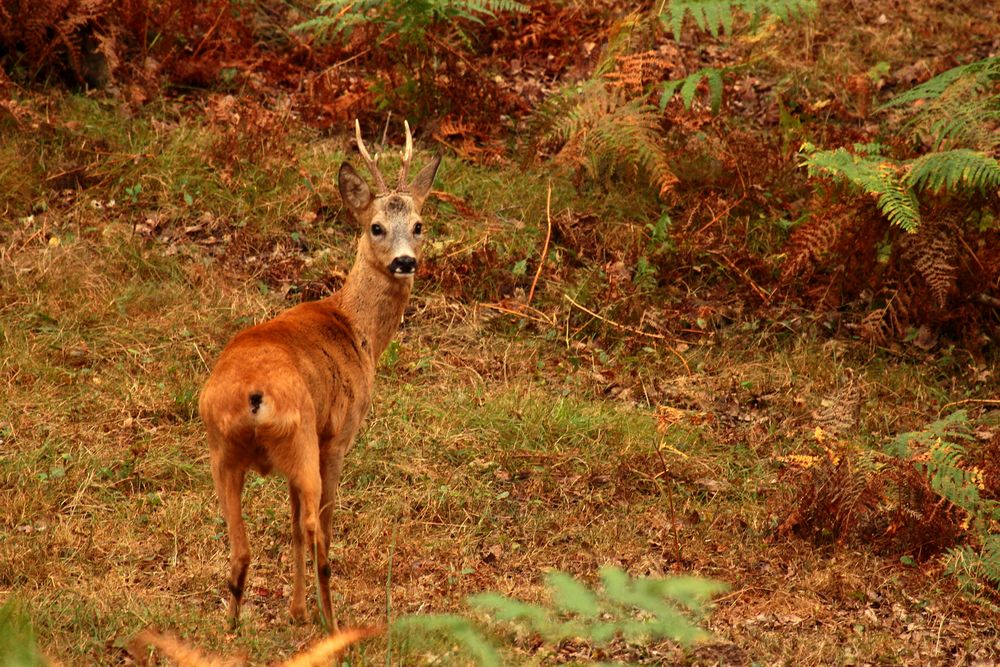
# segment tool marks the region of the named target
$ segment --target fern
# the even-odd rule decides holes
[[[942,96],[949,88],[961,80],[971,78],[975,81],[977,90],[983,89],[993,81],[1000,78],[1000,57],[994,57],[950,69],[915,87],[895,97],[879,107],[880,110],[910,104],[917,101],[935,99]]]
[[[917,194],[918,190],[956,192],[975,190],[985,192],[1000,186],[1000,162],[981,152],[965,149],[931,153],[911,160],[899,161],[873,154],[865,156],[854,154],[842,148],[822,152],[806,142],[801,149],[804,155],[803,166],[808,168],[810,175],[825,175],[848,183],[877,197],[879,208],[889,221],[907,231],[915,231],[921,223]]]
[[[699,70],[683,79],[665,82],[661,94],[659,108],[661,112],[665,109],[670,100],[679,89],[684,107],[690,111],[701,80],[706,80],[708,86],[711,109],[713,113],[717,113],[721,107],[723,94],[723,74],[729,70],[709,67]]]
[[[620,88],[607,83],[613,62],[617,62],[625,37],[637,23],[631,16],[615,30],[597,65],[595,76],[579,84],[569,85],[547,98],[535,113],[531,122],[536,152],[543,148],[554,152],[554,162],[575,168],[595,180],[610,172],[632,170],[642,172],[662,197],[678,182],[670,166],[661,130],[661,117],[659,111],[642,97],[623,99]]]
[[[672,29],[675,40],[680,41],[684,18],[689,14],[700,29],[708,31],[713,37],[718,37],[722,32],[732,34],[733,10],[738,9],[750,16],[755,24],[764,14],[770,13],[785,21],[809,15],[816,10],[817,2],[813,0],[672,0],[664,8],[661,17],[662,22]]]
[[[996,532],[997,522],[1000,518],[1000,503],[982,498],[979,491],[983,482],[982,471],[967,467],[964,462],[967,451],[960,441],[973,442],[972,428],[965,411],[958,411],[929,425],[921,431],[902,434],[886,449],[892,455],[911,459],[929,480],[932,488],[941,498],[964,511],[968,517],[963,526],[968,526],[971,543],[953,548],[945,555],[946,571],[956,576],[965,590],[979,600],[993,604],[999,599],[995,590],[1000,587],[1000,536]],[[989,590],[993,590],[991,600],[981,597]]]
[[[956,577],[963,592],[975,601],[996,609],[1000,600],[996,590],[1000,588],[1000,535],[990,534],[984,537],[982,545],[978,548],[967,545],[950,549],[944,560],[946,573]]]
[[[396,620],[391,627],[392,634],[419,644],[426,644],[431,637],[444,636],[458,643],[467,655],[471,656],[480,667],[501,667],[504,663],[496,646],[473,621],[462,616],[447,614],[406,616]]]
[[[908,231],[915,231],[920,222],[919,207],[916,197],[900,176],[900,166],[894,162],[878,156],[871,157],[855,155],[842,148],[822,152],[806,142],[801,149],[804,155],[803,166],[808,168],[810,175],[825,175],[844,181],[876,197],[878,207],[890,222]]]
[[[958,149],[931,153],[907,162],[908,170],[905,181],[911,189],[937,191],[976,190],[984,192],[992,188],[1000,187],[1000,162],[984,153],[967,149]]]
[[[566,574],[557,572],[549,574],[546,579],[550,602],[546,605],[531,604],[495,593],[485,593],[471,596],[467,602],[476,612],[483,612],[496,621],[526,629],[553,646],[571,639],[583,639],[597,645],[605,645],[617,637],[632,641],[653,641],[670,640],[687,646],[709,636],[698,625],[711,598],[726,589],[723,584],[695,577],[652,578],[648,577],[634,578],[614,567],[606,567],[600,571],[601,589],[594,589]],[[407,616],[393,624],[393,630],[413,640],[426,640],[429,635],[445,636],[459,643],[477,665],[501,665],[503,650],[484,629],[462,616]]]
[[[24,604],[16,598],[10,597],[0,607],[0,665],[21,666],[42,666],[50,664],[38,647],[37,640]]]

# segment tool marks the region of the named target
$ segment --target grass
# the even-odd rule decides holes
[[[790,308],[765,321],[736,304],[714,302],[727,271],[705,256],[694,259],[702,278],[646,280],[639,295],[609,288],[621,263],[651,251],[646,229],[661,213],[659,204],[624,182],[578,187],[540,168],[468,166],[448,157],[438,177],[442,195],[431,203],[428,259],[402,329],[381,364],[372,414],[347,466],[332,548],[335,604],[345,625],[381,625],[401,615],[464,611],[468,595],[489,590],[535,602],[543,598],[546,572],[562,570],[593,584],[602,565],[618,565],[633,575],[698,574],[728,583],[707,623],[716,639],[684,652],[671,645],[617,645],[605,652],[571,643],[541,650],[526,635],[508,637],[526,664],[598,660],[739,664],[941,663],[998,660],[996,608],[971,605],[936,558],[915,565],[857,543],[817,545],[776,531],[789,509],[778,457],[813,452],[815,428],[870,446],[936,419],[950,402],[996,394],[987,363],[948,349],[928,354],[875,349],[827,333],[822,324]],[[226,537],[214,497],[195,400],[212,362],[235,331],[337,287],[353,256],[353,230],[341,223],[334,177],[348,142],[261,115],[254,127],[232,125],[190,102],[156,102],[127,120],[111,102],[55,95],[24,99],[22,120],[0,119],[0,190],[8,196],[0,231],[0,594],[0,638],[34,635],[45,654],[68,664],[120,664],[131,637],[153,625],[213,652],[244,651],[255,665],[292,655],[319,636],[319,625],[289,623],[290,549],[286,486],[279,478],[250,478],[244,498],[253,558],[242,628],[233,635],[224,628]],[[701,305],[679,313],[685,344],[630,336],[564,301],[564,293],[599,310],[641,308],[682,295]],[[546,230],[545,199],[550,179],[557,234],[534,301],[550,320],[511,316],[489,306],[515,303],[530,286]],[[350,665],[385,663],[383,637],[348,655]],[[429,662],[428,653],[402,643],[391,650],[398,664]],[[824,45],[822,67],[856,72]],[[658,430],[657,405],[678,411]],[[763,222],[758,243],[775,243]],[[793,72],[782,86],[800,86]]]

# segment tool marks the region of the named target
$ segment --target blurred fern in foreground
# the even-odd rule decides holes
[[[581,640],[603,647],[616,638],[631,642],[673,641],[686,646],[708,638],[709,634],[698,626],[712,597],[726,589],[725,584],[695,577],[633,578],[618,568],[606,567],[601,570],[601,588],[592,588],[564,573],[553,572],[546,579],[550,602],[546,605],[531,604],[495,593],[473,595],[467,601],[474,611],[491,619],[487,626],[496,631],[499,624],[536,635],[552,646],[568,640]],[[466,617],[454,615],[406,616],[392,625],[393,636],[411,645],[429,646],[432,637],[448,640],[482,667],[502,666],[508,650],[482,625]]]
[[[9,598],[0,608],[0,664],[4,667],[37,667],[49,664],[37,646],[37,641],[29,617],[21,603],[15,598]]]

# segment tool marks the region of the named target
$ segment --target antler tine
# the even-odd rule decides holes
[[[377,166],[378,154],[373,158],[369,153],[364,143],[362,138],[359,120],[356,118],[355,125],[357,146],[362,157],[366,163],[374,178],[378,189],[378,194],[387,194],[389,190],[381,173]]]
[[[404,192],[408,186],[407,181],[408,171],[413,154],[413,147],[412,136],[408,121],[404,120],[405,136],[406,141],[399,173],[399,177],[397,189]]]

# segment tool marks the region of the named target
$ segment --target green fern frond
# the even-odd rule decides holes
[[[769,12],[785,22],[814,13],[818,3],[814,0],[671,0],[664,8],[660,17],[664,24],[670,27],[676,40],[680,41],[684,18],[689,15],[700,29],[707,31],[715,38],[722,33],[732,34],[733,10],[738,9],[751,16],[754,23]]]
[[[502,667],[504,662],[496,646],[471,620],[462,616],[450,614],[439,614],[435,615],[405,616],[393,622],[390,632],[394,636],[398,636],[414,643],[427,643],[436,636],[444,636],[459,644],[479,667]]]
[[[802,151],[806,156],[802,164],[808,168],[810,175],[824,175],[844,181],[877,197],[877,206],[891,223],[911,232],[916,230],[920,222],[919,205],[914,194],[900,177],[901,166],[893,161],[876,155],[870,157],[855,155],[842,148],[829,151],[820,151],[810,144],[804,144]]]
[[[967,597],[984,606],[997,610],[997,594],[996,589],[1000,588],[1000,536],[990,535],[984,540],[984,544],[978,549],[968,545],[954,548],[948,551],[944,559],[945,573],[956,577],[962,591]]]
[[[960,441],[973,442],[972,425],[964,411],[957,411],[917,431],[901,434],[886,449],[887,454],[912,461],[928,480],[933,491],[943,499],[964,511],[966,516],[963,527],[968,533],[968,543],[949,550],[944,559],[946,572],[955,577],[966,594],[980,603],[995,607],[999,598],[997,591],[1000,586],[1000,536],[995,531],[996,522],[1000,519],[1000,503],[980,496],[979,487],[982,483],[982,472],[965,465],[966,448]]]
[[[556,643],[576,637],[584,637],[601,645],[620,635],[630,640],[651,639],[668,639],[687,645],[705,637],[706,633],[694,623],[712,597],[725,589],[723,584],[693,577],[676,579],[634,578],[617,568],[608,567],[601,570],[602,590],[594,590],[567,575],[559,573],[549,576],[547,580],[552,605],[559,613],[550,612],[546,607],[529,604],[492,593],[470,597],[469,602],[473,607],[489,612],[495,619],[524,625],[550,642]]]
[[[917,144],[932,146],[936,150],[967,148],[984,151],[991,155],[1000,148],[1000,133],[996,130],[1000,119],[1000,90],[995,86],[986,88],[978,75],[973,74],[961,77],[950,84],[939,96],[909,110],[913,115],[906,125]]]
[[[908,162],[909,168],[906,178],[907,185],[915,190],[924,189],[933,191],[966,189],[983,191],[1000,186],[1000,162],[981,152],[964,149],[931,153]]]
[[[905,458],[914,457],[915,451],[923,453],[923,459],[915,464],[923,470],[935,492],[953,504],[974,514],[981,502],[973,474],[964,467],[963,460],[967,451],[960,441],[972,439],[970,423],[965,411],[958,411],[940,420],[932,423],[920,431],[905,433],[898,436],[889,448],[891,454]]]
[[[664,83],[660,99],[659,108],[661,112],[665,109],[670,100],[679,89],[682,101],[686,109],[690,110],[698,88],[702,80],[708,81],[709,97],[712,112],[717,113],[721,107],[723,95],[723,83],[722,74],[728,70],[709,67],[701,69],[682,79],[668,81]]]
[[[978,86],[984,86],[989,82],[1000,77],[1000,57],[992,57],[983,60],[950,69],[915,87],[897,96],[880,106],[879,110],[905,105],[921,100],[929,100],[939,98],[951,86],[961,79],[972,76],[976,81]]]
[[[391,632],[395,641],[423,646],[447,646],[452,656],[459,649],[477,665],[491,667],[502,665],[508,652],[487,628],[498,622],[527,630],[549,644],[557,645],[569,639],[584,640],[603,646],[618,637],[633,641],[653,641],[670,640],[687,646],[709,635],[697,624],[705,617],[710,600],[728,587],[722,583],[696,577],[631,577],[620,569],[609,567],[600,571],[601,586],[593,588],[569,575],[557,571],[546,576],[549,603],[532,604],[496,593],[487,593],[470,596],[466,601],[480,619],[484,612],[490,619],[488,626],[455,614],[405,616],[393,622]]]
[[[963,410],[959,410],[939,420],[932,422],[919,431],[908,432],[898,435],[887,448],[887,454],[903,458],[908,458],[912,456],[915,448],[927,449],[937,441],[972,440],[972,427],[969,421],[967,413]]]

